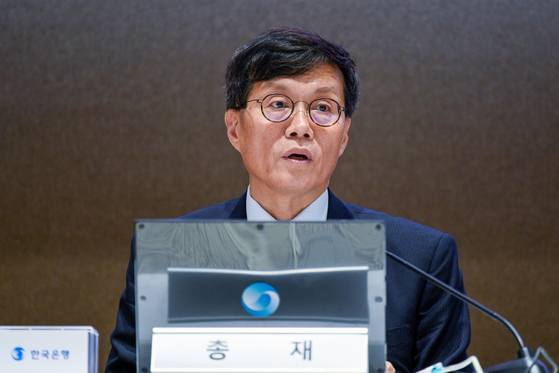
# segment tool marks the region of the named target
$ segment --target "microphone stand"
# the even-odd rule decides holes
[[[397,262],[406,267],[443,290],[492,318],[506,327],[513,335],[519,346],[519,350],[517,354],[518,359],[493,366],[483,370],[489,373],[526,373],[530,370],[530,373],[548,373],[547,368],[542,363],[538,363],[533,351],[531,348],[525,346],[524,342],[520,335],[510,322],[500,315],[472,299],[450,286],[427,273],[410,263],[390,252],[386,251],[386,255]]]

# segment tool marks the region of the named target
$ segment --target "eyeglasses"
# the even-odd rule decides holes
[[[302,101],[293,102],[290,98],[282,94],[273,93],[264,97],[265,98],[247,101],[247,103],[255,101],[261,104],[261,110],[264,117],[271,122],[282,122],[288,119],[294,113],[295,104],[302,102],[308,106],[305,113],[309,115],[312,121],[316,124],[323,127],[328,127],[333,125],[338,121],[342,114],[346,109],[338,104],[335,100],[327,98],[319,98],[314,100],[309,103]]]

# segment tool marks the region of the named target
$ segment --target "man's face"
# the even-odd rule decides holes
[[[326,189],[339,157],[346,147],[351,119],[345,117],[343,112],[337,123],[329,127],[321,127],[315,124],[306,113],[307,105],[300,102],[295,104],[294,112],[287,120],[277,123],[267,120],[262,113],[260,104],[254,101],[248,103],[246,109],[236,110],[230,109],[226,112],[225,121],[228,128],[228,136],[233,146],[240,152],[250,177],[251,191],[258,193],[280,193],[297,194],[311,192],[321,192]],[[309,103],[318,98],[330,98],[344,106],[343,83],[343,75],[337,67],[329,64],[324,64],[303,75],[291,77],[278,77],[271,80],[256,83],[248,95],[248,100],[261,99],[270,94],[278,93],[288,96],[293,102],[302,101]]]

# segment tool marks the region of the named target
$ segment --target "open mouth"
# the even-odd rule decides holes
[[[292,154],[288,156],[289,159],[302,160],[307,160],[308,158],[308,157],[302,154]]]

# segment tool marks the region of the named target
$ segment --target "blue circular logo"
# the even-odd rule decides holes
[[[24,349],[20,347],[15,347],[11,355],[13,359],[17,361],[21,361],[24,357]]]
[[[280,302],[280,298],[275,288],[268,284],[259,282],[250,285],[243,291],[242,298],[242,302],[243,306],[248,313],[254,316],[261,317],[266,317],[272,315],[278,308]]]

